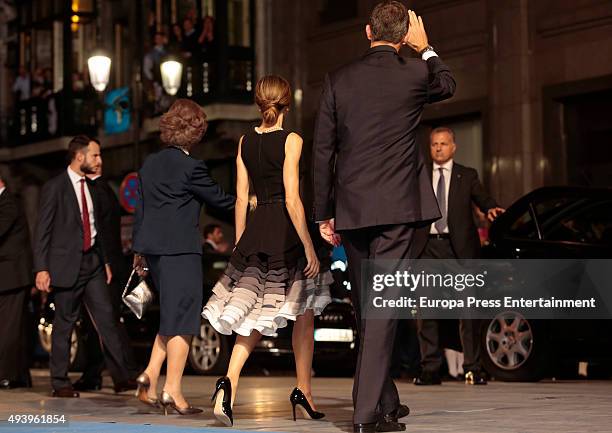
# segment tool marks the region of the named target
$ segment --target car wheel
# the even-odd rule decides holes
[[[194,371],[200,374],[220,374],[225,373],[231,353],[231,338],[221,334],[213,328],[208,321],[204,320],[201,323],[199,334],[192,339],[189,355],[189,362]]]
[[[543,331],[543,324],[532,320],[528,320],[519,312],[507,311],[499,314],[491,320],[484,320],[481,327],[482,347],[482,359],[485,369],[496,379],[504,381],[536,381],[541,379],[546,365],[547,349],[547,340]]]

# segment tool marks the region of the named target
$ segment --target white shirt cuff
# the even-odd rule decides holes
[[[428,50],[422,54],[422,59],[426,61],[430,58],[432,57],[436,57],[438,56],[436,52],[432,50]]]

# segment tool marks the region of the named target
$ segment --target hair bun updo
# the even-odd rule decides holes
[[[179,99],[175,101],[167,112],[161,116],[159,124],[162,142],[169,146],[176,146],[182,148],[189,149],[200,142],[207,129],[206,114],[200,105],[188,99]]]
[[[270,127],[276,123],[282,110],[289,106],[291,101],[291,89],[289,83],[282,77],[274,75],[263,76],[257,83],[255,90],[255,101],[262,113],[263,124]]]

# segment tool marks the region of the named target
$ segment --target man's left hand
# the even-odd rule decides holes
[[[403,41],[403,44],[408,46],[414,50],[419,53],[425,49],[428,45],[428,38],[425,29],[424,24],[421,17],[416,15],[413,10],[409,10],[409,28],[407,33]]]
[[[499,207],[495,207],[488,210],[487,215],[487,219],[491,222],[492,222],[500,215],[505,212],[505,209]]]
[[[106,284],[110,284],[112,280],[113,274],[112,276],[112,271],[110,265],[111,264],[105,264],[106,277]]]

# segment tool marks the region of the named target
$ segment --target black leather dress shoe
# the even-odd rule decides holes
[[[71,386],[55,389],[53,389],[52,394],[53,397],[66,398],[77,398],[80,396],[79,392],[75,391]]]
[[[384,421],[384,420],[377,423],[375,431],[378,432],[396,432],[405,431],[406,427],[404,423],[395,422],[391,421]]]
[[[405,431],[406,428],[404,423],[392,422],[383,420],[376,423],[371,423],[353,424],[353,433],[367,433],[390,432],[396,432]]]
[[[465,383],[471,385],[487,385],[487,381],[483,373],[476,371],[470,371],[465,374]]]
[[[405,405],[401,404],[400,404],[398,408],[394,411],[390,413],[383,416],[383,421],[386,422],[398,422],[398,420],[404,417],[409,415],[410,411],[409,407]]]
[[[414,383],[415,385],[424,386],[435,385],[439,385],[442,383],[439,374],[433,373],[423,372],[419,377],[415,378]]]
[[[73,383],[73,389],[81,392],[92,391],[97,391],[101,390],[102,386],[102,378],[94,379],[85,379],[81,377]]]
[[[132,390],[136,390],[138,385],[135,379],[129,379],[129,380],[115,384],[114,389],[115,393],[119,393]]]
[[[377,423],[361,423],[357,424],[353,424],[353,432],[356,433],[375,433],[376,429]]]

